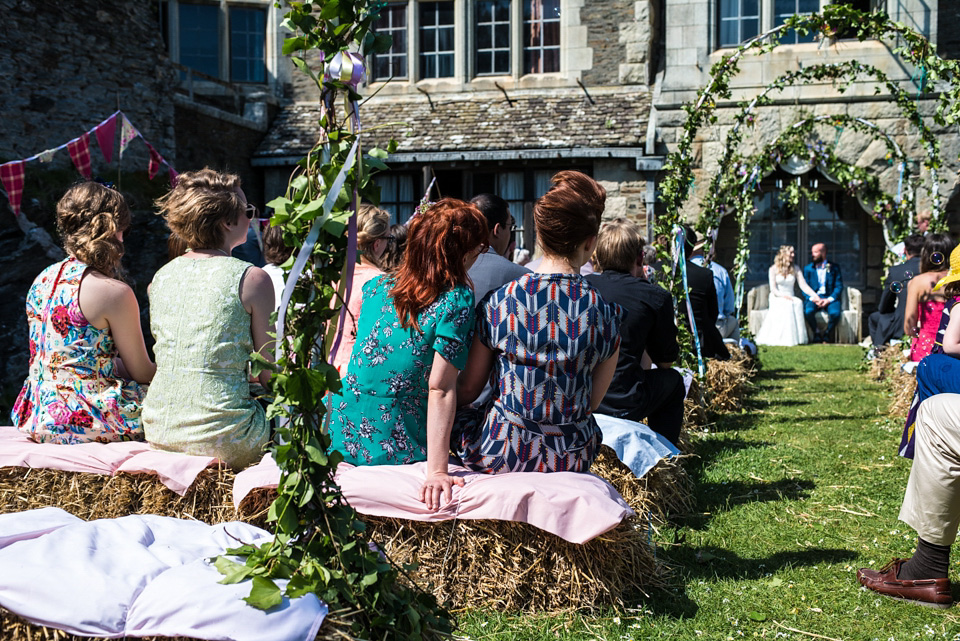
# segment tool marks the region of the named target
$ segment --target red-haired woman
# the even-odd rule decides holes
[[[455,479],[447,475],[451,429],[456,407],[456,381],[467,360],[474,323],[474,298],[466,273],[479,254],[485,251],[488,234],[486,220],[475,206],[455,199],[443,199],[410,222],[405,258],[397,273],[373,278],[363,286],[363,306],[357,322],[357,337],[340,394],[332,397],[330,431],[334,448],[342,451],[347,462],[358,465],[403,464],[427,460],[428,477],[421,491],[421,497],[432,510],[438,508],[441,492],[449,499]]]
[[[596,290],[580,274],[580,268],[589,260],[595,248],[606,195],[602,186],[583,173],[565,170],[553,176],[551,189],[535,203],[534,216],[538,241],[545,257],[534,273],[524,275],[491,293],[480,306],[477,335],[457,393],[460,405],[474,401],[495,363],[499,390],[491,404],[475,412],[466,409],[457,417],[458,453],[466,467],[488,473],[519,471],[588,471],[602,439],[593,414],[606,393],[614,373],[619,355],[619,306],[605,303]]]

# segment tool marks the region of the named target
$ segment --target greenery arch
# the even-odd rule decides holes
[[[699,91],[695,103],[683,106],[687,116],[675,151],[670,154],[665,167],[666,175],[660,185],[660,199],[664,206],[664,213],[656,218],[654,228],[656,234],[672,237],[680,222],[681,209],[689,194],[693,181],[693,158],[691,147],[697,133],[704,125],[716,123],[716,100],[731,98],[730,79],[739,72],[739,61],[747,53],[761,55],[769,52],[779,45],[781,35],[790,29],[802,35],[818,32],[823,39],[841,32],[853,32],[860,41],[871,39],[899,39],[903,44],[894,47],[892,52],[914,66],[922,69],[925,82],[919,93],[929,93],[934,85],[941,84],[933,120],[940,125],[952,124],[960,120],[960,82],[960,65],[957,61],[941,59],[927,40],[921,35],[902,24],[891,21],[886,14],[878,12],[865,13],[844,5],[830,5],[821,13],[792,16],[783,24],[743,44],[735,51],[726,55],[711,68],[711,81]],[[684,296],[681,270],[668,269],[670,287],[679,313]],[[928,152],[935,149],[937,158],[930,162],[931,169],[939,169],[938,144],[933,137],[927,140]],[[827,77],[827,68],[843,69],[838,78],[847,75],[851,69],[838,65],[822,65],[818,72]],[[666,248],[660,247],[661,257],[668,266],[672,261]],[[746,105],[741,115],[740,127],[753,110]],[[926,127],[917,111],[915,123],[921,131]],[[681,334],[686,334],[686,326],[680,323]],[[934,223],[942,226],[939,215]],[[899,92],[894,92],[894,97],[902,97]],[[735,135],[740,137],[738,125]]]

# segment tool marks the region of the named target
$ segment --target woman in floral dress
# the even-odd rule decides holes
[[[462,480],[448,476],[451,428],[455,411],[455,386],[458,373],[466,364],[474,322],[474,299],[466,273],[479,254],[486,250],[487,221],[476,207],[458,200],[444,198],[410,222],[405,259],[395,276],[386,275],[373,278],[363,286],[363,306],[357,322],[357,338],[340,394],[331,396],[330,433],[334,448],[343,452],[345,461],[358,465],[391,465],[427,461],[427,476],[419,497],[431,509],[438,509],[441,493],[450,499],[453,484],[462,485]]]
[[[63,444],[143,440],[140,412],[146,384],[151,381],[156,368],[147,353],[140,324],[139,306],[131,288],[119,279],[123,234],[130,224],[130,211],[121,193],[92,181],[70,188],[57,204],[57,224],[68,258],[45,269],[32,284],[26,299],[30,354],[29,374],[12,411],[13,424],[36,441]]]
[[[619,354],[620,307],[605,302],[579,271],[589,259],[595,248],[606,195],[603,187],[583,173],[565,170],[552,177],[553,187],[533,206],[538,243],[545,255],[536,272],[519,277],[491,293],[480,306],[477,335],[457,393],[461,406],[474,400],[495,366],[496,393],[490,404],[477,409],[466,408],[457,415],[458,453],[465,466],[485,473],[522,472],[589,471],[601,441],[601,432],[593,416],[612,380]]]

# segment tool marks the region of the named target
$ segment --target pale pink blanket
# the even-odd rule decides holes
[[[64,471],[91,473],[112,476],[119,472],[155,474],[164,485],[182,497],[202,470],[218,462],[216,458],[152,450],[148,443],[134,441],[107,444],[95,443],[68,445],[36,443],[12,426],[0,426],[0,467],[19,467],[53,469]]]
[[[633,512],[616,490],[604,480],[593,475],[573,472],[484,474],[473,472],[459,466],[449,465],[450,474],[464,478],[464,488],[454,487],[452,500],[433,513],[418,499],[418,492],[425,478],[426,463],[391,466],[352,466],[341,462],[336,478],[346,499],[357,512],[368,515],[424,521],[442,521],[456,518],[502,520],[528,523],[573,543],[583,543],[615,527]],[[269,454],[260,463],[238,474],[234,486],[234,505],[238,506],[250,491],[259,487],[276,488],[281,473]]]

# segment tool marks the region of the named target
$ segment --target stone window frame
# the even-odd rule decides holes
[[[180,31],[179,8],[181,4],[199,4],[215,6],[219,9],[218,32],[218,70],[217,77],[219,81],[247,87],[261,87],[268,86],[275,90],[280,86],[283,73],[280,67],[279,47],[282,36],[279,29],[279,9],[275,8],[273,0],[216,0],[212,2],[202,2],[194,0],[160,0],[159,9],[161,16],[161,24],[166,26],[165,35],[169,57],[173,62],[180,63]],[[231,79],[231,43],[230,12],[232,8],[249,9],[261,9],[265,12],[264,61],[264,80],[260,82],[235,81]],[[201,88],[205,85],[202,79],[194,79],[195,84]]]

